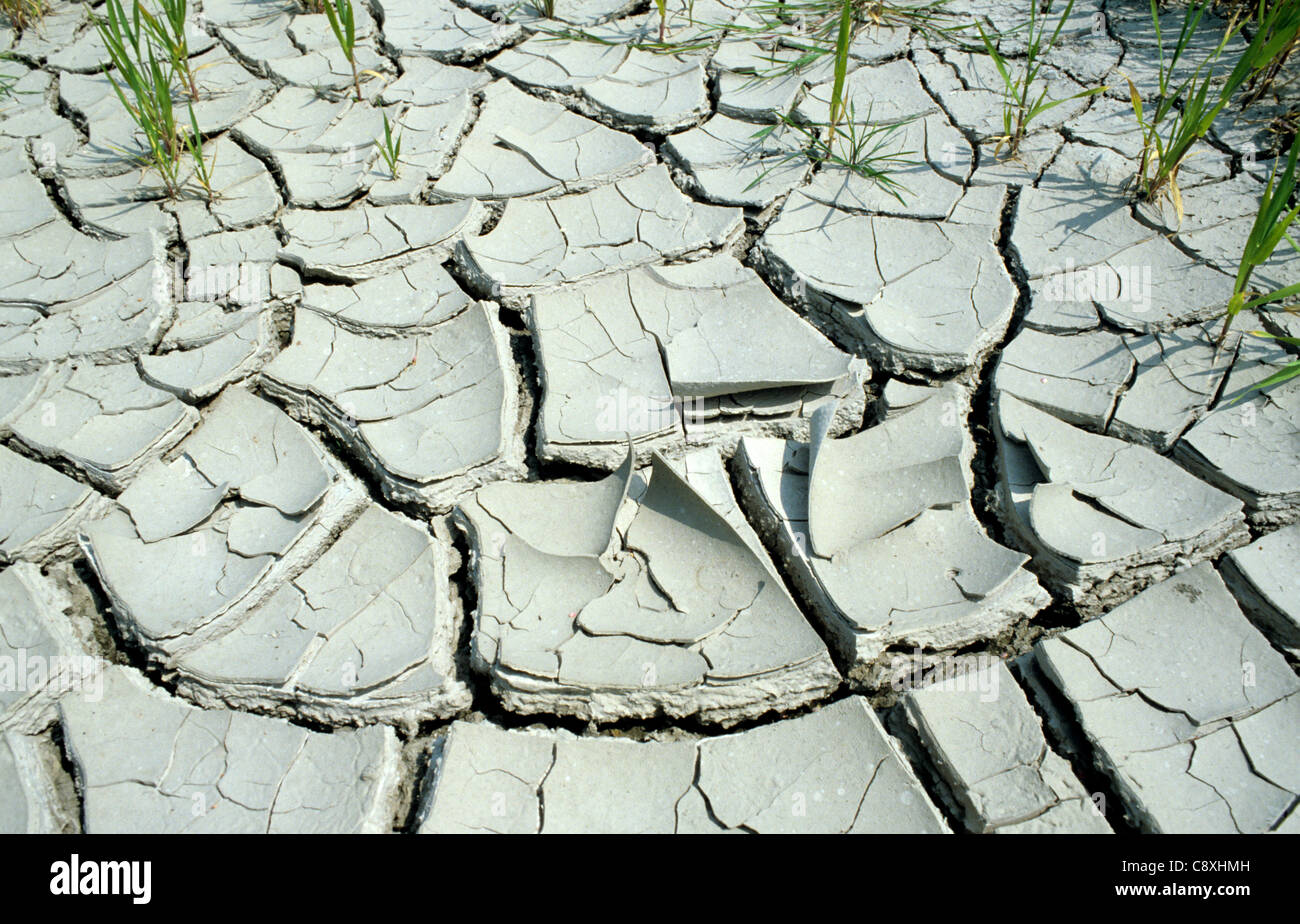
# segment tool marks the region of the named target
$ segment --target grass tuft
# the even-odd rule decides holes
[[[1233,321],[1240,312],[1300,295],[1300,282],[1264,293],[1250,291],[1249,285],[1252,274],[1261,265],[1269,260],[1280,243],[1285,239],[1293,249],[1300,251],[1300,246],[1290,234],[1290,227],[1300,212],[1300,204],[1289,206],[1296,189],[1296,169],[1300,151],[1300,136],[1293,140],[1284,168],[1280,172],[1276,161],[1262,196],[1259,209],[1243,250],[1234,284],[1234,291],[1227,309],[1223,326],[1215,346],[1222,345]]]
[[[1045,112],[1063,103],[1104,92],[1106,87],[1087,89],[1061,99],[1048,100],[1046,84],[1035,96],[1035,88],[1039,81],[1044,60],[1054,47],[1073,8],[1074,0],[1068,1],[1053,30],[1049,33],[1050,0],[1043,12],[1039,13],[1037,0],[1030,3],[1026,53],[1024,62],[1013,66],[977,21],[976,26],[985,51],[993,61],[1003,85],[1003,101],[1002,112],[1003,134],[996,139],[995,157],[1005,146],[1012,157],[1016,155],[1032,121]]]
[[[103,69],[115,93],[143,136],[146,149],[141,159],[158,172],[170,197],[180,196],[183,185],[183,166],[187,161],[193,165],[193,176],[212,199],[211,166],[205,161],[202,150],[202,139],[191,103],[187,103],[188,123],[177,121],[173,95],[174,69],[160,62],[152,32],[145,22],[145,13],[138,0],[134,0],[131,14],[127,13],[121,0],[106,0],[103,18],[96,18],[95,23],[112,62]]]
[[[188,37],[186,31],[187,0],[157,0],[162,13],[158,16],[138,4],[144,25],[154,43],[167,57],[174,72],[185,84],[192,99],[197,100],[199,95],[194,73],[189,57]]]
[[[1151,110],[1145,110],[1137,87],[1128,80],[1134,116],[1143,134],[1143,150],[1136,179],[1138,194],[1149,202],[1168,195],[1181,222],[1184,213],[1177,175],[1193,146],[1207,134],[1216,119],[1242,87],[1252,87],[1242,98],[1247,106],[1272,80],[1300,38],[1300,0],[1277,0],[1273,4],[1261,5],[1250,42],[1224,78],[1215,70],[1229,41],[1238,34],[1245,20],[1235,16],[1228,24],[1216,48],[1200,62],[1182,82],[1175,85],[1171,78],[1175,68],[1184,58],[1197,29],[1214,0],[1204,0],[1188,10],[1171,54],[1166,58],[1157,0],[1151,0],[1151,12],[1160,57],[1157,98]]]
[[[0,0],[0,13],[15,27],[21,30],[40,23],[49,9],[45,0]]]
[[[394,135],[387,113],[383,113],[384,129],[384,138],[375,140],[380,154],[388,168],[392,178],[396,180],[398,173],[398,162],[400,157],[402,136],[400,131]]]
[[[921,163],[910,156],[918,152],[901,149],[901,143],[895,136],[913,119],[873,124],[869,111],[865,120],[859,121],[853,106],[849,104],[846,118],[838,122],[809,123],[797,121],[787,115],[782,115],[777,125],[766,126],[752,136],[756,142],[761,142],[779,128],[786,128],[803,140],[790,152],[776,156],[776,165],[767,169],[747,186],[747,190],[756,187],[776,168],[797,160],[807,160],[819,166],[829,165],[840,168],[877,183],[901,204],[905,204],[904,194],[910,191],[891,174],[900,170]]]
[[[362,101],[362,97],[355,55],[356,36],[355,25],[355,16],[352,0],[323,0],[323,9],[333,33],[343,53],[351,68],[355,97],[358,102]]]

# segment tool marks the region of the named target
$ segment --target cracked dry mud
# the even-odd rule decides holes
[[[1182,172],[1183,209],[1134,203],[1125,186],[1141,156],[1124,75],[1149,99],[1157,92],[1158,56],[1145,3],[1078,1],[1042,74],[1052,97],[1107,84],[1036,119],[1017,159],[998,152],[998,77],[987,57],[896,25],[862,29],[850,47],[846,94],[857,115],[900,120],[902,198],[844,166],[813,163],[782,118],[827,120],[834,76],[828,60],[765,78],[798,52],[754,38],[747,0],[696,0],[693,19],[670,3],[670,53],[656,53],[658,14],[629,0],[557,0],[553,18],[504,0],[376,0],[356,4],[360,99],[325,19],[296,0],[205,0],[190,32],[199,124],[220,196],[169,198],[159,176],[135,163],[142,141],[113,92],[89,3],[56,0],[41,30],[0,26],[0,72],[14,79],[0,122],[0,832],[1249,832],[1300,831],[1300,380],[1259,390],[1295,353],[1248,331],[1300,334],[1294,314],[1253,313],[1217,346],[1220,315],[1278,142],[1249,121],[1222,115]],[[1004,31],[1024,18],[1011,0],[957,0],[952,10]],[[1300,260],[1282,251],[1256,274],[1261,286],[1300,279]],[[385,117],[403,133],[396,177],[379,152]],[[1285,88],[1267,112],[1300,104]]]

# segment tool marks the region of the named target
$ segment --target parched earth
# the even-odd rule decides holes
[[[669,22],[676,55],[631,47],[657,38],[657,14],[626,0],[558,0],[555,22],[505,0],[377,0],[357,4],[363,103],[324,20],[291,0],[205,0],[190,39],[217,199],[166,197],[108,80],[89,5],[58,0],[40,30],[0,29],[15,84],[0,123],[0,831],[1300,832],[1300,382],[1255,390],[1293,356],[1250,330],[1300,334],[1295,314],[1243,317],[1215,348],[1237,261],[1278,147],[1267,120],[1300,102],[1295,91],[1220,120],[1183,169],[1183,220],[1167,205],[1135,205],[1127,189],[1140,149],[1124,76],[1153,96],[1158,58],[1145,2],[1080,0],[1043,72],[1053,98],[1110,85],[1040,116],[1016,159],[998,151],[999,97],[992,62],[939,35],[869,27],[855,39],[847,90],[854,113],[906,123],[902,199],[851,170],[807,162],[776,114],[828,119],[830,65],[757,80],[788,52],[749,39],[746,1],[699,0]],[[1017,49],[1023,3],[954,0]],[[385,116],[402,130],[401,169],[391,177],[375,145]],[[1282,251],[1255,275],[1260,286],[1300,280],[1300,256]]]

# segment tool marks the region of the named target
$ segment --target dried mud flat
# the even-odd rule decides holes
[[[1249,329],[1296,335],[1295,315],[1260,313],[1215,348],[1219,317],[1277,145],[1258,123],[1222,118],[1183,173],[1183,221],[1126,193],[1140,147],[1123,76],[1153,95],[1157,53],[1142,2],[1077,2],[1044,74],[1057,96],[1106,82],[1112,90],[1056,107],[1035,123],[1016,160],[997,155],[997,77],[989,61],[935,35],[869,28],[853,43],[847,88],[854,110],[907,123],[903,202],[852,171],[796,158],[775,113],[825,120],[833,77],[825,67],[756,81],[769,51],[742,40],[746,1],[700,0],[669,32],[687,51],[661,55],[631,47],[658,32],[657,14],[621,0],[557,0],[555,22],[497,0],[371,0],[357,5],[362,102],[326,24],[295,0],[207,0],[195,12],[196,118],[215,160],[217,198],[172,197],[132,159],[140,141],[110,86],[89,3],[55,2],[41,29],[0,29],[15,87],[0,118],[0,832],[919,832],[1300,832],[1300,381],[1254,390],[1294,357]],[[1016,3],[954,3],[994,29],[1018,22]],[[391,177],[376,144],[386,116],[404,132],[399,172]],[[1300,279],[1300,258],[1280,255],[1256,274],[1273,285]],[[601,41],[554,36],[581,27]]]

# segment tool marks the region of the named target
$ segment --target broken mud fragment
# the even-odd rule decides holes
[[[420,832],[611,833],[947,833],[947,826],[865,700],[850,697],[800,717],[741,732],[697,740],[638,742],[614,738],[577,737],[563,732],[504,730],[488,724],[454,723],[431,770],[427,800],[421,811]]]
[[[901,696],[901,713],[932,765],[946,797],[972,833],[1111,833],[1103,813],[1065,760],[1049,747],[1039,719],[1011,673],[1001,661],[958,659],[950,675]]]
[[[311,731],[280,720],[231,711],[198,709],[168,695],[135,671],[117,666],[107,669],[105,696],[100,702],[69,696],[60,703],[59,712],[67,758],[74,770],[86,833],[386,833],[390,830],[399,765],[399,747],[395,732],[382,726],[325,733]]]
[[[686,256],[697,256],[730,243],[743,229],[741,209],[693,203],[674,186],[665,167],[658,164],[638,174],[591,191],[544,200],[520,199],[508,201],[497,225],[489,233],[460,241],[455,254],[457,264],[476,292],[517,306],[526,296],[571,283]]]
[[[1177,833],[1261,833],[1275,829],[1293,811],[1300,788],[1296,762],[1300,680],[1242,614],[1212,567],[1204,562],[1151,587],[1104,616],[1036,646],[1034,655],[1040,668],[1070,704],[1071,716],[1091,747],[1093,762],[1111,778],[1130,818],[1145,831]],[[1173,646],[1169,640],[1189,637],[1190,644]]]
[[[1300,524],[1294,524],[1266,535],[1244,547],[1233,550],[1219,562],[1221,576],[1246,615],[1279,649],[1300,660]]]
[[[1016,298],[1016,290],[994,245],[998,204],[983,191],[966,193],[991,211],[978,206],[962,214],[977,223],[962,220],[943,223],[850,213],[796,191],[786,200],[777,217],[756,244],[754,254],[767,277],[839,343],[868,356],[874,366],[897,374],[907,370],[926,375],[966,370],[995,347],[1009,324]]]
[[[744,505],[771,546],[777,550],[801,594],[859,683],[874,685],[890,651],[950,651],[996,635],[1046,606],[1050,598],[1024,566],[1028,556],[1001,546],[986,536],[971,510],[968,465],[971,449],[961,421],[967,399],[957,386],[947,386],[874,427],[841,439],[829,439],[815,419],[811,443],[746,437],[741,442],[734,465]]]
[[[293,342],[262,371],[261,380],[267,393],[284,402],[296,417],[328,427],[377,478],[386,496],[397,503],[417,505],[442,514],[450,509],[456,498],[486,482],[523,477],[523,442],[520,434],[519,385],[506,334],[486,304],[458,302],[458,288],[437,299],[432,317],[444,306],[451,308],[450,315],[422,328],[400,331],[339,323],[308,306],[296,310]],[[309,287],[304,296],[308,304],[336,306],[348,290],[337,287]],[[377,288],[389,287],[386,278],[374,280]],[[398,323],[400,318],[389,315],[388,324]],[[417,278],[398,273],[397,280]]]
[[[656,453],[648,477],[634,474],[631,454],[618,471],[599,482],[489,485],[456,509],[457,521],[469,536],[478,603],[471,652],[475,668],[489,675],[494,694],[512,711],[576,716],[597,721],[663,715],[724,725],[813,702],[836,687],[840,679],[821,640],[803,618],[735,503],[716,452],[704,449],[675,468]]]
[[[998,461],[1000,516],[1017,541],[1032,551],[1037,571],[1046,584],[1086,613],[1094,613],[1183,568],[1214,557],[1249,540],[1241,502],[1187,473],[1178,465],[1144,447],[1077,429],[1005,393],[996,400],[993,415]]]
[[[836,434],[861,424],[865,397],[861,386],[869,373],[864,360],[847,356],[778,300],[754,273],[729,257],[720,256],[689,263],[638,269],[534,296],[526,316],[536,346],[543,392],[538,427],[538,451],[543,459],[559,459],[612,470],[622,462],[630,439],[643,457],[653,448],[672,453],[684,445],[714,444],[726,452],[744,432],[806,438],[810,416],[823,404],[837,407],[832,428]],[[736,336],[737,323],[747,330],[743,339]]]

